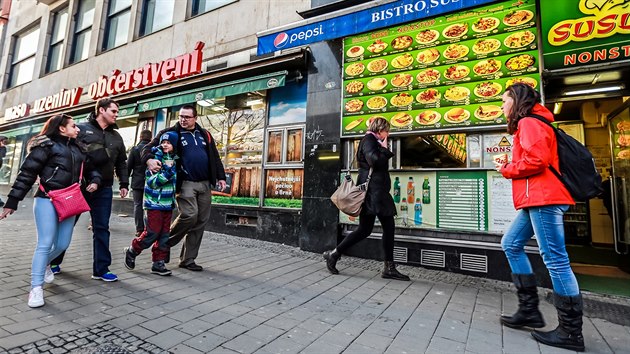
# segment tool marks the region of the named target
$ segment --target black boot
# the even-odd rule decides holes
[[[339,272],[336,268],[336,264],[338,260],[339,260],[341,256],[337,250],[335,249],[331,251],[326,251],[323,253],[323,257],[326,261],[326,264],[327,268],[331,274],[339,274]]]
[[[538,341],[544,344],[552,346],[581,352],[585,350],[584,339],[582,334],[583,314],[583,304],[581,294],[574,296],[561,296],[554,293],[554,304],[557,310],[558,314],[559,325],[556,329],[549,332],[544,332],[536,331],[532,332],[532,336]]]
[[[407,281],[411,280],[410,279],[407,275],[401,274],[396,268],[396,264],[392,261],[385,261],[384,264],[384,268],[381,274],[382,278],[398,280]]]
[[[538,308],[539,300],[536,284],[535,274],[514,274],[513,272],[512,277],[513,281],[517,289],[517,293],[519,302],[519,307],[517,312],[511,316],[502,315],[500,319],[501,323],[509,327],[514,328],[530,327],[531,328],[541,328],[545,326],[545,323],[541,313]]]

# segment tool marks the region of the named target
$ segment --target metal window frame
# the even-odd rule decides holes
[[[52,22],[50,35],[51,35],[47,53],[46,62],[44,68],[44,74],[55,72],[63,68],[64,48],[64,43],[67,37],[67,27],[69,23],[66,24],[66,29],[63,29],[63,37],[55,42],[52,37],[54,34],[56,29],[60,30],[59,25],[60,14],[65,11],[68,16],[68,19],[70,19],[70,10],[69,6],[66,6],[54,12],[51,17],[53,18]],[[61,67],[58,69],[52,69],[51,66],[52,53],[52,49],[61,45],[61,49],[59,52],[59,62],[61,63]]]
[[[68,62],[71,64],[79,62],[88,58],[75,58],[77,53],[77,38],[87,32],[92,31],[94,24],[94,15],[92,18],[91,24],[82,28],[78,28],[78,22],[77,20],[80,14],[85,10],[84,5],[88,0],[81,0],[79,2],[77,10],[73,16],[74,26],[73,34],[72,39],[72,44],[71,48]],[[96,2],[95,4],[95,10],[96,8]],[[90,35],[90,41],[92,38]],[[89,48],[89,43],[87,43],[87,44]]]
[[[199,10],[199,6],[202,0],[191,0],[190,3],[190,13],[189,18],[195,17],[209,12],[214,11],[223,7],[239,1],[240,0],[226,0],[227,2],[223,4],[219,5],[216,6],[206,10],[202,11]]]
[[[11,61],[8,65],[9,67],[9,71],[7,77],[6,88],[10,88],[15,87],[22,84],[13,84],[12,82],[15,71],[15,67],[24,62],[30,59],[35,57],[37,53],[37,49],[30,55],[21,59],[17,61],[12,60],[16,57],[16,49],[17,43],[19,38],[23,37],[35,30],[40,31],[41,29],[38,21],[37,23],[27,27],[23,30],[17,33],[12,36],[11,53]],[[28,82],[32,81],[35,75],[35,65],[33,71],[31,78]],[[40,33],[38,36],[42,34]],[[39,37],[38,40],[39,43]]]
[[[101,45],[101,51],[105,51],[118,47],[114,45],[110,47],[108,46],[109,38],[112,28],[112,21],[116,18],[123,16],[127,11],[130,16],[130,22],[127,29],[127,38],[131,27],[131,12],[133,4],[133,0],[128,6],[118,10],[118,11],[111,13],[111,9],[113,2],[109,0],[105,23],[102,42]]]
[[[305,123],[301,124],[294,124],[282,126],[269,126],[265,127],[264,146],[264,151],[263,168],[268,169],[303,168],[305,140]],[[287,162],[285,153],[287,149],[288,141],[288,130],[302,130],[302,145],[301,160],[298,162],[293,161]],[[269,144],[269,132],[282,131],[281,151],[282,153],[280,162],[268,162]]]

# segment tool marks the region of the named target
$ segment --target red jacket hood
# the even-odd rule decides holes
[[[535,104],[531,111],[531,113],[539,115],[547,119],[548,121],[553,122],[554,118],[552,112],[544,106],[540,104],[536,103],[538,104]]]

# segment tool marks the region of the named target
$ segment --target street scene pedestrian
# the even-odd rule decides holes
[[[91,209],[90,213],[93,236],[93,256],[92,279],[109,282],[118,281],[117,275],[111,272],[109,268],[112,262],[109,246],[110,235],[109,224],[112,208],[114,173],[118,177],[120,189],[120,197],[124,198],[128,195],[129,177],[126,160],[126,151],[122,137],[117,131],[116,119],[118,115],[118,104],[109,97],[98,100],[87,122],[79,125],[80,131],[77,139],[81,144],[85,144],[87,148],[87,154],[102,177],[102,184],[98,190],[87,190],[86,199]],[[66,253],[62,253],[60,256],[51,261],[51,265],[60,266]]]
[[[33,212],[37,228],[37,244],[33,257],[31,271],[31,288],[28,301],[28,306],[33,308],[45,305],[43,290],[43,282],[50,283],[55,279],[49,265],[50,261],[69,247],[76,217],[71,217],[59,222],[57,211],[46,192],[65,188],[77,182],[81,182],[80,177],[85,168],[88,183],[87,190],[96,191],[101,181],[101,176],[87,159],[86,154],[79,146],[76,141],[80,129],[75,123],[72,117],[61,113],[48,119],[40,133],[31,139],[28,148],[29,152],[11,189],[6,203],[0,216],[0,221],[18,210],[18,203],[23,200],[38,179],[41,187],[36,190]]]
[[[165,261],[168,257],[170,248],[167,244],[169,237],[172,211],[175,206],[175,195],[177,172],[174,162],[177,158],[175,148],[178,142],[178,134],[174,132],[167,132],[159,137],[160,146],[153,147],[151,152],[156,160],[160,161],[161,167],[158,172],[152,172],[146,168],[146,179],[144,193],[144,208],[146,212],[146,229],[133,239],[130,247],[125,247],[125,266],[132,271],[135,267],[136,257],[145,249],[152,246],[152,264],[151,273],[164,276],[171,275],[171,271],[166,268]]]
[[[152,132],[149,130],[142,130],[140,133],[140,140],[137,145],[131,148],[127,161],[127,167],[130,178],[130,184],[133,198],[134,214],[134,220],[136,228],[135,237],[139,236],[144,230],[145,226],[144,222],[143,199],[145,180],[146,164],[142,163],[141,152],[144,147],[152,138]]]
[[[383,229],[382,244],[384,255],[384,264],[381,276],[385,278],[409,281],[409,277],[399,272],[394,262],[394,241],[396,209],[393,198],[390,193],[391,185],[391,179],[389,173],[389,160],[395,155],[389,150],[388,143],[390,124],[385,118],[375,118],[370,124],[367,132],[359,144],[356,156],[359,166],[359,172],[357,180],[357,186],[367,182],[367,191],[359,219],[359,227],[351,233],[333,250],[324,252],[323,256],[326,262],[327,269],[333,274],[339,274],[336,265],[342,254],[355,244],[368,237],[372,232],[377,216]]]
[[[204,230],[210,216],[212,189],[217,185],[219,190],[224,190],[226,185],[226,177],[224,167],[217,149],[215,141],[209,132],[197,124],[197,111],[195,106],[189,105],[183,105],[179,111],[178,122],[173,126],[162,131],[148,144],[143,148],[143,161],[146,161],[149,170],[154,173],[159,171],[162,164],[157,160],[152,152],[152,148],[158,145],[161,136],[168,132],[174,132],[178,136],[175,148],[181,158],[174,161],[177,169],[176,200],[179,214],[171,226],[169,239],[167,243],[169,247],[173,247],[184,239],[179,259],[179,267],[194,271],[200,271],[204,268],[195,262],[202,240]]]
[[[583,304],[579,286],[571,267],[565,244],[565,236],[563,224],[563,214],[575,203],[569,192],[560,180],[551,170],[550,165],[559,171],[559,161],[557,151],[557,143],[553,129],[534,118],[526,119],[532,114],[540,115],[550,122],[554,121],[553,114],[540,103],[540,94],[528,85],[519,83],[509,87],[503,95],[503,111],[508,120],[508,133],[512,134],[514,139],[511,162],[494,162],[497,170],[506,178],[511,179],[514,205],[518,212],[510,227],[503,236],[501,243],[510,266],[519,301],[518,311],[513,316],[502,316],[501,321],[504,325],[515,328],[541,328],[545,326],[545,322],[540,311],[536,277],[524,249],[527,243],[535,234],[541,255],[551,278],[559,323],[558,327],[551,332],[533,331],[532,336],[541,343],[571,350],[584,351],[584,339],[582,333]]]

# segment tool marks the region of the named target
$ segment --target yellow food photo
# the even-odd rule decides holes
[[[442,33],[445,38],[453,39],[462,37],[463,36],[467,33],[468,29],[468,25],[465,23],[457,23],[459,24],[454,24],[449,26],[444,29]]]
[[[523,70],[533,66],[535,63],[535,56],[528,54],[520,54],[522,55],[517,55],[511,58],[506,61],[506,66],[510,71],[514,71]]]
[[[402,107],[410,105],[413,101],[413,96],[408,93],[405,92],[394,95],[390,100],[390,104],[397,107]]]
[[[470,112],[467,110],[460,107],[455,107],[446,112],[444,116],[444,120],[450,123],[454,123],[454,124],[463,122],[469,119],[470,117]]]
[[[465,78],[470,74],[470,70],[467,66],[461,65],[453,65],[445,70],[444,75],[447,79],[454,80],[460,80]]]
[[[498,27],[500,22],[497,18],[493,17],[483,17],[479,19],[479,20],[472,24],[472,27],[473,31],[480,33],[484,33],[489,32],[497,28]]]
[[[346,92],[350,94],[354,94],[359,92],[363,90],[364,86],[364,84],[360,81],[358,81],[354,80],[356,81],[351,81],[347,83],[345,88]]]
[[[509,48],[515,49],[524,47],[534,42],[535,38],[536,38],[534,33],[528,30],[523,31],[519,31],[511,34],[504,39],[504,45]]]
[[[502,86],[500,84],[493,82],[483,82],[478,84],[474,89],[474,92],[477,97],[484,98],[491,98],[496,96],[500,94],[502,90]]]
[[[385,97],[381,96],[374,96],[370,98],[369,98],[366,103],[367,107],[372,110],[376,110],[384,108],[387,104],[387,100]]]
[[[413,75],[404,73],[400,73],[395,75],[394,76],[391,80],[391,82],[392,86],[397,87],[403,87],[407,86],[411,84],[413,80]]]
[[[493,120],[499,117],[503,114],[501,107],[496,105],[481,105],[475,110],[474,115],[478,119],[484,121],[488,121]]]
[[[383,89],[388,83],[387,79],[382,77],[376,77],[367,82],[367,86],[369,90],[374,91],[379,91]]]
[[[419,114],[416,118],[416,122],[421,125],[432,125],[440,121],[441,117],[441,115],[439,112],[431,110],[426,110],[428,111],[423,111],[419,113]]]
[[[403,36],[396,37],[392,42],[392,48],[399,50],[400,49],[405,49],[409,47],[413,42],[413,40],[411,36],[407,35],[403,35]]]
[[[437,50],[433,48],[421,51],[419,54],[418,52],[417,58],[416,58],[419,63],[426,64],[432,63],[436,61],[440,56],[440,52]]]
[[[416,99],[419,103],[424,104],[430,104],[438,102],[440,99],[441,95],[439,91],[435,89],[431,88],[423,91],[417,94]]]
[[[526,10],[517,10],[509,12],[504,18],[503,23],[508,26],[517,26],[528,22],[533,19],[534,15],[532,11]]]
[[[427,69],[420,72],[416,75],[416,80],[420,83],[424,84],[436,82],[440,78],[441,74],[438,70],[432,69]]]
[[[460,101],[467,100],[470,96],[470,91],[468,88],[460,86],[453,86],[448,88],[444,94],[444,98],[447,100],[455,102]]]
[[[376,72],[380,72],[386,69],[388,65],[388,64],[387,60],[383,59],[377,59],[372,61],[371,61],[367,64],[367,68],[370,72],[374,73]]]
[[[348,101],[347,101],[345,105],[345,108],[347,112],[352,113],[357,112],[361,110],[364,104],[362,100],[356,99],[352,99]]]
[[[465,57],[469,52],[469,48],[467,46],[460,44],[450,44],[443,52],[444,57],[448,59],[457,59]]]
[[[409,126],[413,121],[413,119],[411,115],[405,112],[401,112],[396,114],[391,118],[390,123],[391,125],[395,127],[402,128]]]
[[[439,38],[439,32],[435,30],[431,29],[427,29],[420,32],[415,36],[417,42],[421,44],[429,44],[435,41]]]
[[[528,85],[532,87],[532,88],[536,88],[537,84],[537,80],[533,78],[527,77],[515,77],[517,78],[512,78],[507,80],[506,84],[506,88],[516,83],[523,83]]]
[[[501,67],[501,63],[499,60],[491,59],[483,60],[474,65],[473,70],[477,75],[486,75],[493,74],[499,71]]]
[[[488,54],[492,52],[496,51],[501,47],[501,43],[499,40],[492,38],[483,38],[485,39],[480,39],[476,41],[472,48],[473,52],[477,54]]]
[[[393,59],[391,63],[394,68],[405,68],[409,66],[413,63],[414,59],[412,55],[408,53],[405,53],[405,54],[398,56]]]
[[[356,76],[362,74],[365,69],[365,65],[362,63],[353,63],[346,67],[345,72],[348,76]]]
[[[384,42],[383,41],[379,39],[374,42],[367,47],[367,50],[375,54],[381,53],[383,51],[389,46],[388,43]]]
[[[360,125],[363,121],[363,119],[361,118],[359,119],[357,119],[351,122],[345,126],[344,130],[351,130],[355,128]]]

